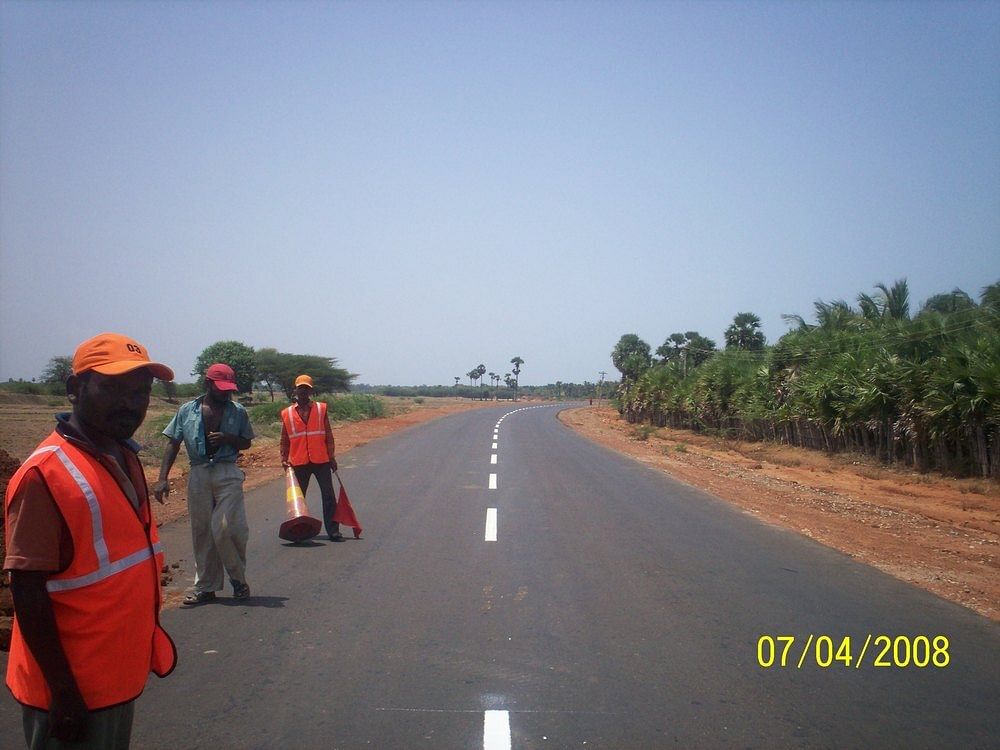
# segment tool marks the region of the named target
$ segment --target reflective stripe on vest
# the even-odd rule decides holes
[[[99,566],[98,570],[86,575],[69,579],[49,580],[46,585],[48,592],[64,591],[94,584],[108,577],[147,560],[152,556],[163,552],[162,545],[158,542],[153,545],[152,550],[147,547],[112,563],[109,558],[108,548],[104,538],[103,519],[96,495],[89,483],[69,457],[59,446],[47,446],[34,452],[28,459],[47,453],[54,453],[78,486],[86,499],[90,510],[94,550]]]

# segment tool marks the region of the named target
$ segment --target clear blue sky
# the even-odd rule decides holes
[[[290,352],[330,355],[371,384],[450,384],[480,362],[503,374],[516,354],[524,359],[522,383],[597,380],[621,334],[637,333],[655,348],[673,331],[696,330],[718,342],[737,311],[756,312],[771,342],[788,330],[781,313],[811,314],[814,300],[848,299],[906,276],[914,303],[957,286],[974,296],[1000,277],[1000,3],[372,2],[4,2],[0,17],[0,379],[38,376],[51,356],[71,353],[78,342],[104,329],[131,334],[188,382],[197,353],[216,340],[233,339]]]

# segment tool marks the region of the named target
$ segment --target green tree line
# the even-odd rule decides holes
[[[212,343],[198,355],[191,374],[195,379],[194,383],[184,384],[157,382],[156,392],[170,399],[200,394],[203,390],[204,373],[211,364],[221,362],[233,367],[240,393],[251,393],[258,384],[269,393],[271,401],[275,400],[275,391],[283,393],[289,401],[292,397],[295,377],[306,373],[313,378],[315,393],[347,392],[350,388],[351,380],[358,376],[340,367],[336,358],[318,355],[284,353],[272,348],[255,349],[240,341],[227,340]],[[42,374],[40,383],[9,382],[7,390],[29,393],[46,393],[61,395],[65,394],[65,381],[72,372],[72,357],[67,355],[53,356]]]
[[[783,316],[794,327],[770,347],[758,333],[759,319],[750,313],[740,313],[726,334],[726,350],[718,351],[702,342],[686,349],[687,355],[653,358],[649,346],[634,334],[623,335],[612,353],[613,364],[623,373],[616,400],[623,416],[630,421],[697,430],[716,430],[730,436],[751,440],[769,439],[822,450],[861,452],[885,462],[910,465],[922,472],[932,469],[958,475],[1000,476],[1000,282],[984,288],[978,303],[960,289],[932,296],[911,318],[907,284],[904,279],[889,287],[880,283],[875,294],[859,294],[856,306],[843,301],[816,301],[814,324],[797,315]]]
[[[473,399],[482,399],[485,393],[491,399],[514,400],[514,388],[494,386],[491,390],[478,386],[454,385],[450,386],[440,385],[402,386],[386,385],[354,384],[351,390],[357,393],[372,393],[380,395],[399,397],[453,397]],[[586,381],[582,384],[558,381],[551,384],[536,386],[521,385],[519,389],[519,394],[548,399],[561,400],[586,399],[599,397],[610,398],[616,391],[618,383],[613,381],[607,381],[601,384]]]

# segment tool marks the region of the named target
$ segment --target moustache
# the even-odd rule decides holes
[[[111,419],[118,422],[133,422],[140,423],[144,418],[144,414],[138,412],[133,410],[117,410],[110,415]]]

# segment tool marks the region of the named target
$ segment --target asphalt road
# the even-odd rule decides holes
[[[289,545],[276,536],[285,511],[281,482],[248,493],[250,600],[165,612],[163,620],[179,647],[180,665],[167,680],[152,679],[137,708],[133,748],[488,748],[982,748],[1000,746],[1000,627],[973,613],[902,583],[805,538],[768,526],[708,495],[583,440],[556,420],[557,407],[505,406],[450,416],[359,448],[342,458],[340,471],[365,531],[363,540]],[[1,746],[19,747],[19,711],[9,698],[0,703]],[[190,558],[189,531],[183,522],[163,529],[169,558]],[[307,499],[318,509],[318,488],[311,487]]]

